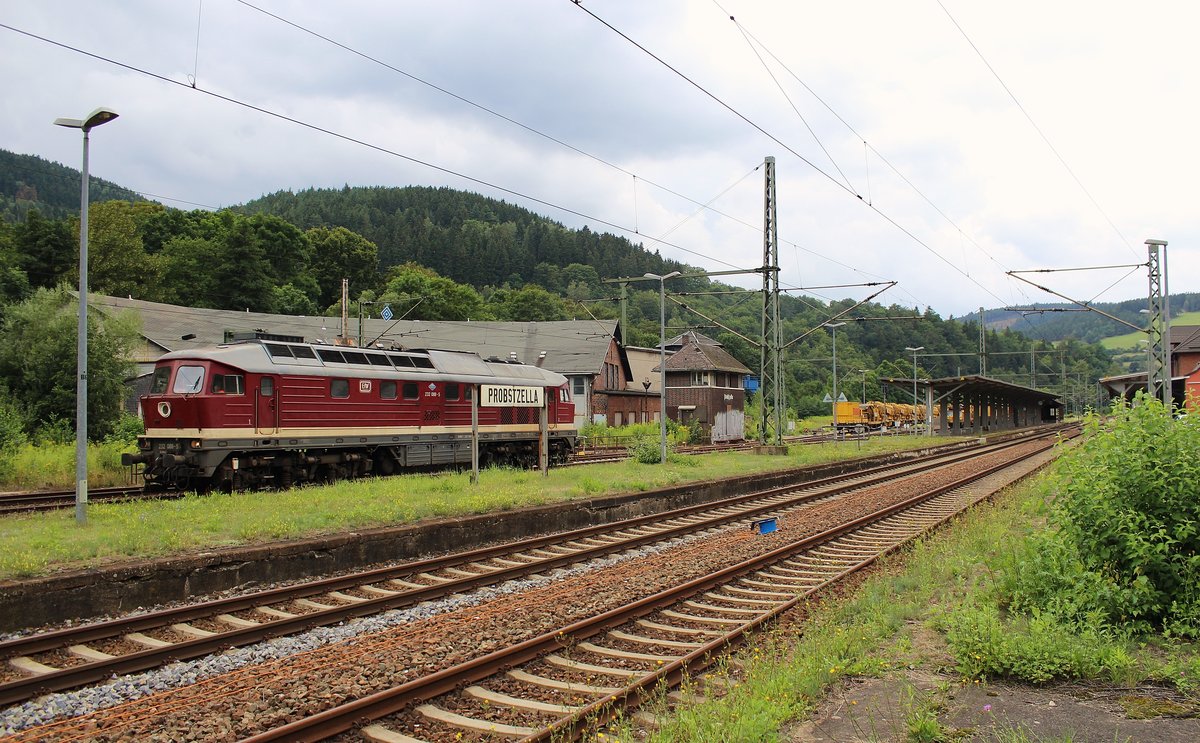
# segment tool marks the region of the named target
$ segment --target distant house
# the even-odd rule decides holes
[[[665,348],[673,353],[666,361],[667,381],[667,413],[670,418],[684,424],[699,423],[708,437],[715,443],[745,439],[745,401],[744,378],[752,372],[725,350],[720,343],[700,333],[689,332],[668,341]]]
[[[657,378],[649,389],[637,384],[615,320],[531,322],[473,322],[364,319],[350,318],[343,332],[340,317],[309,317],[184,307],[140,300],[92,295],[88,305],[97,311],[112,314],[133,312],[141,322],[143,343],[134,351],[138,372],[132,384],[129,406],[135,412],[138,397],[145,392],[156,360],[167,352],[215,345],[227,341],[228,334],[258,331],[298,337],[317,342],[361,344],[401,348],[462,350],[500,359],[511,359],[548,368],[567,376],[576,409],[576,425],[599,420],[614,426],[635,420],[658,420],[659,408]]]
[[[1200,325],[1171,325],[1170,330],[1170,371],[1173,401],[1180,406],[1187,405],[1192,412],[1200,413]],[[1121,396],[1130,401],[1138,390],[1147,390],[1147,372],[1138,372],[1099,379],[1100,383],[1113,396]]]

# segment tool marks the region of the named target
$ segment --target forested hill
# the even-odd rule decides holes
[[[1050,310],[1044,313],[1026,314],[1027,323],[1023,320],[1021,314],[1000,309],[986,310],[985,322],[989,329],[1014,328],[1033,338],[1045,340],[1057,340],[1072,338],[1086,342],[1097,342],[1106,337],[1126,334],[1130,329],[1098,313],[1084,310],[1077,305],[1066,303],[1038,303],[1038,307],[1044,307]],[[1147,298],[1142,298],[1106,303],[1094,303],[1090,306],[1139,327],[1144,327],[1147,321],[1142,313],[1147,307]],[[1185,312],[1200,311],[1200,293],[1172,294],[1169,299],[1171,315],[1176,316]]]
[[[575,263],[593,267],[601,278],[643,275],[684,269],[683,264],[665,260],[622,237],[587,229],[573,230],[521,207],[481,195],[448,188],[415,187],[346,187],[339,189],[311,189],[299,192],[278,192],[247,203],[238,211],[276,215],[304,230],[314,227],[344,227],[362,235],[378,246],[380,271],[411,261],[435,270],[441,275],[477,287],[539,283],[545,266],[565,267]]]
[[[81,189],[80,171],[33,155],[22,155],[0,149],[0,217],[9,222],[22,221],[29,209],[36,209],[45,217],[55,219],[79,213]],[[146,201],[139,194],[93,175],[89,180],[89,200],[95,202],[111,200]]]

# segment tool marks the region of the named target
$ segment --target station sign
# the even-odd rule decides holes
[[[539,387],[488,385],[480,385],[480,407],[522,407],[537,408],[544,407],[544,389]]]

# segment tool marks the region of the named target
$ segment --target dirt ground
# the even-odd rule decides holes
[[[913,643],[912,664],[882,678],[850,678],[834,689],[810,720],[793,722],[780,731],[780,739],[794,743],[821,741],[847,742],[888,741],[998,741],[1004,743],[1051,741],[1058,743],[1194,743],[1200,740],[1200,703],[1164,687],[1115,688],[1093,683],[1064,683],[1038,687],[1020,684],[967,682],[947,671],[951,666],[938,634],[914,622],[906,630]],[[931,724],[917,731],[909,727],[923,715]],[[942,737],[921,737],[930,731],[940,731]]]

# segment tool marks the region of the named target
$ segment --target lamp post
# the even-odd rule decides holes
[[[906,347],[905,350],[913,353],[913,384],[914,406],[914,427],[913,431],[915,436],[917,430],[917,404],[918,399],[917,394],[917,355],[919,351],[924,350],[923,346],[918,347]]]
[[[88,172],[89,134],[92,129],[118,117],[117,113],[104,108],[97,108],[84,120],[64,118],[57,118],[53,123],[59,126],[82,129],[83,139],[79,267],[79,299],[77,351],[76,442],[76,487],[75,512],[77,524],[86,524],[87,486],[87,366],[88,230],[89,176]]]
[[[865,389],[865,384],[867,375],[870,370],[863,369],[859,369],[858,372],[862,374],[862,390],[861,403],[865,405],[866,400]]]
[[[838,389],[837,363],[836,340],[836,329],[847,324],[844,322],[826,324],[826,327],[830,328],[832,332],[832,350],[833,390],[832,397],[833,425],[836,438],[838,420],[837,415]]]
[[[666,388],[665,347],[665,280],[681,275],[678,270],[665,275],[659,275],[651,273],[645,273],[644,278],[657,280],[660,284],[660,449],[661,463],[665,465],[667,461]]]

